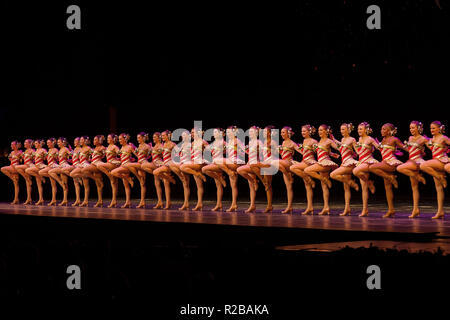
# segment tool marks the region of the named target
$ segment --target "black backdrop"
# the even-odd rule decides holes
[[[75,136],[127,132],[133,135],[141,131],[153,132],[166,129],[191,128],[194,120],[203,120],[204,128],[235,124],[246,129],[251,125],[289,125],[298,131],[303,123],[331,124],[337,133],[340,122],[370,121],[378,138],[381,125],[388,121],[398,126],[400,139],[407,139],[409,121],[416,119],[428,123],[436,119],[447,123],[449,54],[447,47],[450,31],[449,9],[446,1],[441,1],[441,10],[433,0],[369,1],[301,1],[293,2],[243,1],[150,2],[146,4],[129,1],[21,2],[6,0],[1,3],[1,26],[3,43],[2,76],[3,89],[0,99],[0,146],[5,150],[11,140],[17,139],[65,136],[71,139]],[[366,7],[375,3],[381,7],[381,30],[367,30],[366,25]],[[81,8],[81,30],[67,30],[66,25],[66,7],[77,3]],[[2,200],[11,199],[11,183],[3,174],[0,178]],[[408,180],[402,176],[397,196],[410,196]],[[285,190],[280,176],[275,181],[275,196],[284,199]],[[296,180],[296,200],[304,201],[303,184]],[[433,196],[432,180],[422,189],[425,196]],[[214,184],[207,182],[207,198],[215,195]],[[331,196],[340,197],[343,189],[336,183]],[[240,190],[243,199],[247,199],[248,189],[242,180]],[[182,190],[179,184],[173,193],[175,197]],[[149,195],[154,198],[154,188],[149,187]],[[383,197],[381,184],[378,196]]]

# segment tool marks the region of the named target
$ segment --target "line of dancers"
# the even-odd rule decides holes
[[[292,141],[294,130],[290,127],[282,127],[281,132],[282,143],[278,144],[274,138],[277,131],[274,126],[268,126],[263,129],[253,125],[248,131],[248,145],[239,139],[237,126],[231,126],[226,129],[214,128],[212,143],[204,141],[204,132],[197,128],[182,132],[179,145],[172,141],[170,131],[155,132],[150,143],[148,134],[143,132],[137,135],[137,147],[131,143],[129,134],[108,134],[105,147],[103,135],[95,136],[91,144],[89,137],[85,136],[73,139],[73,150],[66,138],[51,138],[46,141],[48,151],[43,140],[24,140],[25,151],[21,151],[21,142],[15,141],[11,142],[10,165],[1,168],[2,172],[12,180],[14,185],[14,204],[19,204],[19,175],[26,180],[27,198],[24,204],[31,204],[32,176],[36,182],[39,198],[35,205],[43,205],[43,183],[49,178],[52,190],[52,199],[48,206],[56,205],[57,185],[63,189],[63,199],[59,206],[68,205],[68,179],[73,179],[76,198],[72,206],[88,206],[90,188],[89,178],[96,182],[98,200],[94,207],[102,207],[103,174],[109,178],[112,191],[112,199],[108,207],[117,207],[118,179],[123,181],[126,198],[122,208],[131,206],[130,194],[136,177],[140,184],[141,197],[137,208],[145,208],[147,174],[153,175],[157,198],[155,209],[171,207],[170,185],[176,183],[174,173],[183,185],[184,203],[178,210],[189,210],[190,186],[190,175],[194,178],[197,189],[197,202],[193,210],[202,210],[204,187],[207,176],[214,180],[217,191],[217,202],[212,211],[222,210],[223,189],[228,185],[224,175],[228,175],[232,193],[231,206],[225,211],[234,213],[238,208],[238,175],[247,180],[250,191],[250,205],[246,213],[256,211],[255,200],[259,182],[263,184],[267,199],[267,206],[263,213],[272,212],[272,173],[278,171],[282,173],[287,192],[287,206],[281,213],[292,213],[294,174],[302,179],[306,190],[307,205],[302,215],[313,214],[313,191],[316,181],[320,182],[323,195],[323,207],[318,215],[329,215],[329,190],[333,180],[341,182],[345,191],[343,216],[350,215],[351,188],[359,192],[360,186],[352,177],[356,176],[361,186],[363,207],[359,217],[369,216],[368,203],[369,193],[375,193],[374,181],[369,178],[371,174],[383,178],[388,208],[383,217],[393,217],[395,213],[393,187],[398,188],[396,177],[397,172],[410,177],[413,197],[413,209],[410,218],[419,217],[419,183],[426,183],[423,172],[433,177],[437,193],[437,211],[433,219],[444,218],[444,189],[447,185],[446,172],[450,173],[450,162],[447,156],[450,139],[444,135],[445,127],[437,120],[430,124],[431,139],[423,134],[423,124],[418,121],[411,121],[409,139],[403,142],[396,136],[397,128],[389,122],[381,127],[381,142],[371,136],[372,130],[368,122],[361,122],[357,128],[358,140],[351,136],[354,126],[350,123],[345,123],[340,126],[341,141],[335,138],[330,127],[322,123],[317,129],[308,124],[301,127],[302,143]],[[410,155],[404,163],[397,158],[403,151]],[[426,147],[431,151],[431,159],[424,160]],[[300,162],[293,160],[296,151],[303,157]],[[373,155],[376,150],[381,153],[381,161],[376,160]],[[84,201],[80,200],[81,186],[84,186]],[[340,157],[340,165],[334,161]],[[164,186],[165,206],[163,202],[163,190]],[[317,132],[318,139],[313,138]]]

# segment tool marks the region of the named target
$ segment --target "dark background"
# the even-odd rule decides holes
[[[48,2],[2,1],[0,25],[3,34],[2,93],[0,99],[0,147],[7,149],[11,140],[65,136],[72,140],[75,136],[127,132],[133,135],[141,131],[151,132],[180,128],[192,128],[194,120],[203,120],[204,128],[233,125],[247,128],[251,125],[290,125],[299,133],[301,124],[331,124],[337,134],[341,122],[369,121],[374,129],[374,135],[380,137],[379,130],[384,122],[393,122],[399,129],[398,137],[403,140],[409,136],[408,125],[411,120],[422,120],[426,125],[434,119],[447,123],[448,91],[450,22],[448,1],[441,1],[441,10],[433,0],[371,1],[299,1],[295,2],[241,1],[152,2],[68,1]],[[66,7],[77,3],[81,8],[81,30],[67,30],[66,25]],[[381,7],[381,30],[368,30],[366,26],[366,8],[373,3]],[[12,186],[6,177],[1,176],[2,200],[9,200]],[[281,177],[275,178],[275,197],[285,198],[285,192]],[[401,177],[401,193],[409,194],[408,180]],[[207,182],[207,197],[215,195],[214,184]],[[434,196],[432,186],[427,186],[423,194]],[[248,191],[242,180],[241,195],[246,198]],[[335,187],[332,194],[340,197],[342,188]],[[150,185],[149,196],[154,198],[154,189]],[[302,138],[297,134],[294,141]]]

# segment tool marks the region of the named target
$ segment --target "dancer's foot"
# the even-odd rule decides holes
[[[206,177],[200,172],[199,172],[195,175],[199,178],[204,182],[206,182]]]
[[[141,202],[135,207],[138,208],[145,208],[145,202]]]
[[[197,204],[192,210],[193,211],[202,211],[203,206],[201,204]]]
[[[271,206],[267,206],[265,210],[264,209],[263,213],[268,213],[273,211],[273,207]]]
[[[122,208],[131,208],[131,203],[129,202],[124,203],[121,207]]]
[[[439,219],[444,218],[444,213],[436,213],[435,216],[432,217],[432,219]]]
[[[226,185],[226,181],[222,174],[220,174],[218,179],[219,179],[220,182],[224,188],[225,188],[227,184]]]
[[[152,208],[154,209],[158,209],[163,207],[163,203],[159,202]]]
[[[245,209],[245,213],[252,213],[256,211],[256,207],[254,206],[250,206],[246,211]]]
[[[45,202],[43,200],[39,200],[39,201],[34,204],[36,205],[41,205]]]
[[[189,209],[189,204],[185,204],[187,203],[183,204],[178,210],[183,211],[184,210],[188,211]]]
[[[166,208],[166,210],[171,208],[171,204],[169,201],[169,204],[168,202],[164,208],[165,210]]]
[[[367,183],[369,189],[372,194],[374,194],[376,190],[375,185],[374,187],[374,182],[372,180],[368,180]]]
[[[102,201],[98,201],[94,206],[95,207],[103,207],[103,202]]]
[[[329,209],[325,209],[325,207],[321,212],[320,211],[318,215],[329,215],[330,214],[330,210]]]
[[[56,200],[53,200],[46,205],[51,206],[57,205],[56,204]]]
[[[359,216],[360,217],[365,217],[369,215],[369,212],[364,210],[363,210]]]
[[[444,173],[443,176],[442,174],[439,178],[439,182],[440,181],[444,189],[445,188],[447,187],[447,181]]]
[[[343,212],[338,215],[343,216],[347,216],[351,215],[351,211],[349,210],[344,210]]]
[[[323,183],[324,182],[330,190],[331,186],[332,188],[332,183],[330,179],[327,177],[323,177],[325,178],[321,179]]]
[[[426,180],[422,174],[417,174],[416,177],[417,180],[421,183],[425,185],[426,184]]]
[[[389,218],[394,217],[395,213],[395,211],[389,211],[384,215],[381,217],[385,218]]]
[[[306,209],[300,214],[305,215],[313,214],[313,209],[307,209],[309,208]]]
[[[87,202],[89,201],[84,201],[78,206],[83,207],[87,207],[89,203]]]
[[[359,186],[356,181],[355,181],[352,179],[350,179],[349,183],[348,183],[350,187],[354,189],[355,191],[359,191]]]
[[[19,200],[17,199],[16,199],[9,204],[14,205],[19,204]]]
[[[114,206],[114,209],[117,205],[117,202],[114,201],[114,203],[112,200],[108,206],[108,208],[113,208]]]
[[[290,213],[292,213],[293,209],[288,207],[286,209],[281,212],[281,213],[285,214]]]
[[[57,205],[59,206],[67,206],[68,205],[68,201],[66,200],[64,200]]]
[[[237,205],[234,205],[230,206],[230,208],[225,211],[227,212],[236,212],[237,208]]]
[[[212,211],[222,211],[222,205],[217,205],[212,209],[210,210]]]
[[[27,200],[22,204],[25,205],[31,204],[30,205],[32,204],[32,201],[33,200],[29,199]]]
[[[129,176],[128,176],[127,180],[131,188],[133,188],[134,184],[134,180],[133,177]]]
[[[398,187],[398,183],[395,175],[391,175],[389,179],[390,182],[394,187],[395,188],[397,189]]]
[[[78,200],[76,200],[71,206],[75,207],[73,206],[79,206],[80,205],[80,201]]]
[[[413,210],[410,216],[407,217],[410,218],[415,218],[419,216],[420,215],[420,211],[418,210]]]
[[[174,178],[171,174],[168,174],[167,177],[168,181],[173,184],[176,184],[176,182]]]

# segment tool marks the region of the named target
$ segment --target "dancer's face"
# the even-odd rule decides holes
[[[250,128],[249,133],[249,137],[252,139],[256,139],[257,137],[257,130],[253,129],[255,128]]]
[[[305,138],[305,139],[310,137],[309,131],[306,127],[302,127],[301,134],[302,132],[302,137]]]
[[[438,135],[440,133],[439,126],[435,124],[431,124],[430,127],[430,131],[432,135]]]
[[[327,133],[325,127],[321,126],[320,126],[318,130],[318,133],[321,138],[325,138],[327,137]]]
[[[226,132],[228,139],[233,139],[235,137],[234,133],[232,129],[227,129]]]
[[[349,132],[348,127],[347,125],[341,125],[340,130],[342,136],[345,137],[349,136]]]
[[[381,129],[381,134],[384,138],[385,137],[390,135],[391,128],[387,125],[383,125]]]
[[[64,147],[63,143],[60,138],[59,140],[58,138],[57,143],[57,144],[60,149]]]
[[[191,134],[187,131],[183,131],[182,134],[182,140],[185,142],[189,141],[189,140],[191,136]]]
[[[113,144],[114,142],[113,137],[110,135],[108,135],[107,138],[107,143],[109,144]]]
[[[49,149],[50,147],[50,149],[54,147],[54,142],[51,140],[47,140],[47,145]]]
[[[419,134],[418,126],[414,123],[411,123],[410,126],[410,131],[411,135],[413,135],[414,136]]]
[[[366,134],[366,129],[364,125],[359,125],[358,128],[358,132],[359,136],[365,136]]]
[[[120,135],[119,138],[119,142],[121,145],[125,145],[126,144],[126,140],[125,140],[124,136]]]
[[[283,128],[281,131],[281,135],[284,140],[288,138],[288,133],[287,129]]]
[[[80,142],[80,146],[85,146],[86,145],[86,141],[84,137],[81,137],[79,141]]]
[[[143,136],[142,136],[138,134],[137,136],[137,140],[139,144],[143,143],[144,141],[144,140]]]
[[[156,144],[160,142],[160,136],[158,134],[154,134],[153,137],[153,142]]]
[[[220,130],[216,129],[214,129],[213,134],[215,139],[217,140],[221,139],[222,135],[222,132]]]
[[[168,137],[167,133],[162,133],[162,139],[165,143],[166,142],[169,140]]]
[[[74,141],[74,146],[77,147],[80,145],[80,140],[79,142],[80,139],[79,138],[75,138]]]
[[[34,143],[35,148],[38,149],[42,146],[41,145],[40,142],[36,140]]]
[[[95,146],[99,145],[100,143],[100,139],[99,141],[98,137],[94,137],[94,138],[93,142]]]
[[[28,140],[27,139],[24,143],[25,148],[27,148],[27,149],[31,147],[30,141]]]
[[[11,142],[11,148],[12,150],[16,150],[17,148],[17,143],[15,142]]]

